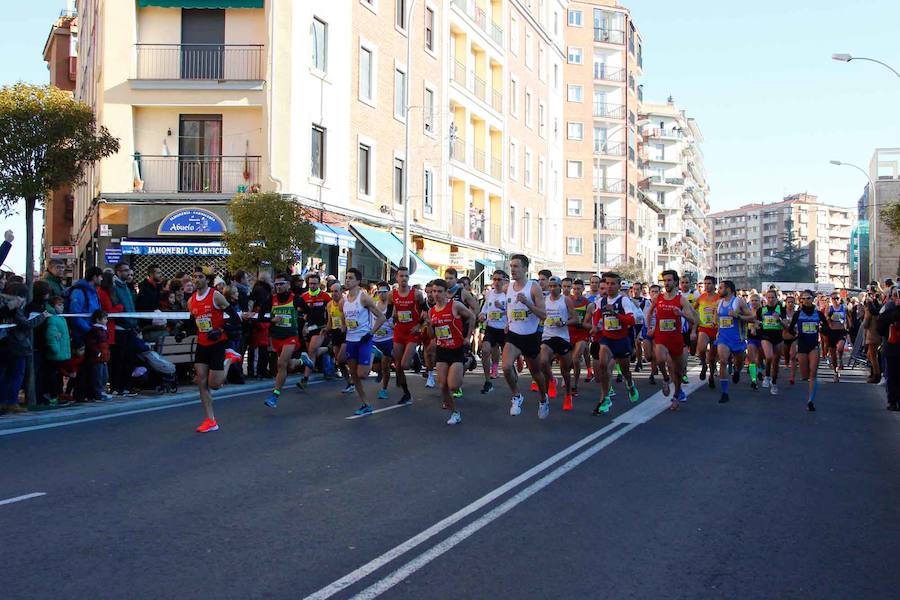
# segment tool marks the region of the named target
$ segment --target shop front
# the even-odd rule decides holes
[[[354,222],[350,224],[350,230],[360,242],[351,257],[352,266],[361,270],[364,281],[368,282],[384,280],[394,282],[396,271],[403,259],[403,241],[389,230]],[[410,283],[423,285],[440,276],[420,255],[410,249],[411,268]]]

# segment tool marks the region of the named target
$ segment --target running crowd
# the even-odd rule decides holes
[[[26,288],[16,276],[0,273],[0,322],[14,325],[0,331],[0,387],[4,412],[20,412],[25,356],[33,352],[39,405],[50,407],[132,395],[137,354],[165,336],[197,336],[192,369],[206,415],[197,432],[218,430],[210,391],[249,378],[275,378],[265,406],[277,409],[289,373],[300,372],[298,388],[305,389],[314,371],[329,379],[344,378],[344,393],[359,397],[358,417],[373,413],[373,400],[388,401],[391,374],[400,393],[398,405],[412,402],[407,372],[421,373],[427,388],[438,388],[449,426],[462,423],[459,407],[465,371],[482,367],[482,394],[492,393],[500,372],[510,391],[510,416],[521,415],[525,399],[518,375],[528,369],[540,419],[548,418],[552,401],[562,394],[562,411],[573,411],[580,381],[600,384],[593,415],[604,416],[612,407],[616,383],[624,382],[630,402],[641,400],[632,373],[648,369],[650,385],[661,379],[662,392],[675,412],[686,399],[688,355],[697,356],[700,380],[719,390],[722,404],[746,371],[750,387],[779,395],[779,379],[806,381],[807,410],[815,410],[819,360],[827,364],[838,383],[850,345],[858,346],[856,357],[870,365],[869,383],[887,384],[888,409],[900,410],[900,289],[888,279],[883,287],[873,284],[857,298],[801,292],[737,290],[733,282],[708,276],[696,286],[673,270],[663,271],[660,284],[629,283],[613,272],[592,276],[588,282],[539,271],[537,280],[529,279],[529,258],[515,254],[509,261],[509,272],[494,271],[490,286],[477,296],[469,280],[452,269],[424,286],[411,286],[407,269],[396,270],[396,281],[364,284],[359,270],[350,267],[343,283],[323,273],[260,275],[252,285],[246,272],[220,277],[204,267],[163,280],[159,267],[152,264],[136,289],[130,267],[123,262],[106,271],[93,267],[69,289],[62,285],[63,263],[52,260],[44,277],[34,284],[32,305],[25,307]],[[160,313],[153,319],[109,318],[112,313],[139,311]],[[59,316],[71,313],[89,314],[91,318]],[[170,319],[164,312],[184,313]],[[35,330],[33,349],[27,342]]]

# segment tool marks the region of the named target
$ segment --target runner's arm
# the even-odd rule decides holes
[[[699,321],[699,317],[692,304],[686,297],[682,296],[681,299],[681,305],[683,317],[687,319],[691,324],[693,333],[696,333],[697,326]]]
[[[377,331],[385,323],[386,319],[384,314],[377,306],[374,300],[367,294],[363,292],[359,292],[362,294],[361,304],[369,310],[370,314],[375,315],[375,320],[372,326],[372,332]]]
[[[214,307],[223,310],[228,309],[229,303],[224,295],[217,291],[214,291],[213,301]]]
[[[797,311],[796,309],[788,326],[788,330],[791,334],[796,336],[797,334],[796,328],[799,320],[800,312],[799,308]]]
[[[463,336],[464,341],[469,339],[475,328],[474,324],[475,316],[474,312],[469,308],[460,303],[454,302],[453,305],[453,309],[454,315],[464,321],[465,325]]]
[[[531,297],[527,303],[531,305],[527,307],[540,319],[546,319],[546,312],[543,294],[539,286],[532,285],[530,292]]]

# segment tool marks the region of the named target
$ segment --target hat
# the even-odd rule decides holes
[[[623,290],[627,290],[631,288],[631,283],[627,280],[622,280],[621,282],[620,289]]]
[[[551,284],[561,285],[561,278],[557,276],[552,276],[548,279],[548,283]]]

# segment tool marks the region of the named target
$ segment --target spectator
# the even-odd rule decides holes
[[[25,301],[28,294],[27,286],[19,283],[7,286],[0,315],[2,322],[16,326],[5,330],[6,334],[0,342],[0,410],[4,413],[18,413],[27,410],[18,404],[18,395],[22,385],[25,373],[25,357],[32,353],[32,330],[42,325],[48,316],[47,312],[41,312],[33,319],[28,319],[24,312]]]
[[[60,397],[63,390],[63,364],[71,359],[71,345],[68,327],[65,318],[60,316],[64,311],[64,300],[60,295],[49,298],[48,307],[48,315],[45,334],[45,353],[46,365],[44,378],[44,400],[51,407],[63,406],[69,403],[60,401]]]
[[[0,246],[0,266],[4,263],[11,249],[12,243],[14,240],[14,235],[12,230],[7,230],[4,234],[4,240]]]
[[[35,328],[33,338],[32,369],[34,375],[35,397],[37,403],[43,405],[47,404],[44,398],[45,386],[44,388],[47,321]],[[33,283],[32,300],[24,309],[24,313],[27,317],[33,314],[38,314],[50,311],[49,302],[51,291],[50,285],[46,281],[38,280]]]
[[[147,276],[139,285],[137,297],[135,304],[137,311],[146,312],[151,312],[159,309],[162,292],[162,275],[160,267],[155,264],[148,266],[147,272]],[[149,324],[149,319],[145,322]]]
[[[115,395],[121,397],[129,397],[137,395],[128,390],[129,385],[136,360],[136,346],[137,320],[129,317],[119,317],[114,319],[115,333],[115,344],[111,345],[111,355],[108,372],[111,392]],[[115,267],[115,276],[113,280],[115,292],[113,302],[122,305],[124,313],[135,312],[135,296],[132,283],[133,273],[128,263],[120,262]]]
[[[105,311],[107,315],[124,312],[123,304],[115,303],[114,275],[110,272],[105,272],[102,276],[100,285],[97,291],[101,309]],[[115,318],[108,319],[108,342],[111,346],[115,344]]]
[[[881,307],[877,293],[869,292],[868,291],[864,306],[864,316],[862,322],[862,326],[864,330],[867,358],[870,364],[870,375],[867,382],[875,384],[879,383],[882,375],[879,354],[879,348],[882,344],[883,340],[878,330],[878,317]]]
[[[60,259],[51,259],[48,264],[47,271],[43,274],[42,278],[50,287],[51,296],[65,297],[66,287],[63,278],[65,271],[65,262]]]
[[[269,359],[268,355],[269,341],[269,329],[271,324],[265,316],[272,310],[272,288],[268,274],[263,272],[251,290],[251,311],[257,315],[256,319],[252,321],[252,332],[250,336],[247,373],[249,377],[269,378]]]
[[[228,339],[228,347],[240,353],[241,351],[241,342],[243,325],[239,305],[239,294],[236,286],[226,286],[223,294],[229,303],[229,307],[225,310],[226,320],[223,328]],[[227,375],[227,379],[229,383],[245,384],[241,363],[232,363],[229,367]]]
[[[69,302],[69,311],[74,314],[82,314],[91,315],[95,311],[101,308],[97,292],[97,288],[100,284],[103,272],[99,267],[93,266],[88,268],[84,278],[76,281],[68,292]],[[89,317],[72,317],[70,331],[72,339],[82,341],[92,326]]]
[[[86,389],[85,399],[91,401],[106,401],[112,398],[106,392],[106,387],[108,380],[108,371],[107,364],[110,360],[110,347],[108,339],[108,314],[102,310],[96,310],[92,316],[92,326],[86,337],[86,358],[89,365],[89,377],[90,385]]]

